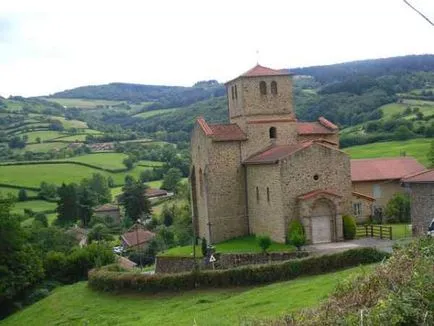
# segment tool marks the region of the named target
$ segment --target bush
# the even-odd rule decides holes
[[[264,265],[252,265],[233,269],[223,270],[196,271],[190,273],[145,275],[147,274],[110,272],[106,268],[90,270],[88,284],[92,289],[106,291],[133,291],[153,293],[161,291],[176,291],[191,290],[197,288],[210,288],[240,286],[245,286],[290,280],[302,275],[314,275],[326,273],[361,264],[368,264],[380,261],[390,254],[371,248],[361,248],[333,254],[300,259],[296,259],[280,263]]]
[[[257,241],[259,246],[262,250],[265,253],[270,246],[271,246],[271,240],[269,236],[265,235],[261,236],[257,236]]]
[[[306,240],[304,229],[302,223],[298,220],[291,220],[289,224],[288,231],[288,243],[294,245],[298,249],[305,244]]]
[[[354,217],[349,215],[345,215],[342,217],[343,221],[343,227],[344,239],[349,240],[354,239],[356,235],[356,222]]]
[[[28,200],[28,196],[26,190],[24,189],[20,189],[18,193],[18,201],[24,201]]]

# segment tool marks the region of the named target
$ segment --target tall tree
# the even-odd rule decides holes
[[[162,188],[167,190],[170,191],[175,192],[182,178],[182,174],[179,168],[170,168],[164,176],[162,186]]]
[[[83,179],[81,183],[81,187],[87,187],[89,191],[93,192],[96,205],[111,202],[112,198],[111,193],[109,186],[108,180],[104,176],[99,173],[94,173],[90,179]]]
[[[134,221],[140,218],[151,215],[151,204],[149,200],[145,195],[145,193],[147,186],[140,182],[135,180],[132,178],[129,183],[125,184],[122,189],[123,193],[120,195],[119,200],[120,204],[124,207],[126,216]]]
[[[71,183],[67,185],[63,183],[61,187],[58,190],[58,195],[59,199],[57,203],[57,223],[61,225],[70,225],[77,221],[78,213],[78,209],[77,186]]]
[[[83,226],[87,227],[92,217],[93,213],[93,209],[97,203],[97,193],[90,188],[83,184],[78,190],[78,218],[82,221]]]

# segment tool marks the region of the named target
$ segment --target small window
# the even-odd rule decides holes
[[[235,95],[235,99],[239,98],[238,97],[237,92],[237,85],[235,85],[234,88]]]
[[[231,97],[233,101],[234,99],[234,88],[235,87],[231,86]]]
[[[277,132],[275,127],[271,127],[269,130],[269,138],[272,139],[276,139],[277,137]]]
[[[276,81],[272,81],[271,84],[271,92],[273,95],[277,95],[277,83]]]
[[[376,198],[380,198],[382,195],[382,193],[380,185],[376,184],[373,187],[373,197]]]
[[[316,173],[313,177],[313,178],[316,182],[319,178],[319,175],[317,174]]]
[[[267,201],[270,202],[270,191],[268,186],[267,189]]]
[[[204,186],[203,173],[201,169],[199,171],[199,179],[200,193],[201,197],[203,196],[204,192]]]
[[[353,212],[355,216],[361,216],[362,214],[362,207],[361,203],[353,203]]]
[[[259,189],[260,188],[256,187],[256,199],[258,203],[259,201]]]
[[[266,95],[267,93],[267,88],[266,83],[265,81],[261,81],[259,85],[260,87],[260,91],[261,95]]]

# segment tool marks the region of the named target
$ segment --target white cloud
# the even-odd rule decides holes
[[[27,96],[42,95],[77,86],[118,81],[154,84],[191,85],[197,80],[215,78],[223,82],[255,65],[257,49],[262,64],[277,68],[324,64],[367,58],[420,53],[434,53],[433,35],[434,28],[399,0],[361,0],[345,1],[337,0],[245,1],[223,0],[214,2],[193,0],[175,1],[95,1],[3,0],[0,4],[0,95],[20,94]],[[434,4],[429,0],[412,0],[413,3],[434,19]]]

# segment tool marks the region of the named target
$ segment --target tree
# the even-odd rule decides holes
[[[175,192],[177,188],[177,187],[181,181],[182,177],[182,175],[181,171],[177,168],[170,168],[164,176],[162,186],[161,188],[170,191]]]
[[[355,238],[356,234],[356,221],[354,217],[349,215],[345,215],[342,217],[343,223],[343,231],[344,239],[349,240],[351,240]]]
[[[132,169],[134,165],[134,161],[130,158],[132,157],[128,157],[123,160],[123,164],[124,164],[127,170],[131,170]]]
[[[108,186],[111,188],[115,186],[115,184],[113,179],[110,175],[107,179]]]
[[[302,223],[298,220],[295,219],[290,221],[288,229],[288,243],[289,243],[295,246],[298,250],[305,244],[306,240],[304,229]]]
[[[24,201],[28,200],[27,191],[25,189],[21,188],[18,193],[18,201]]]
[[[61,187],[58,190],[58,195],[59,199],[57,203],[57,210],[56,208],[57,216],[57,223],[61,225],[70,225],[76,222],[78,215],[78,207],[77,188],[75,184],[69,184],[67,185],[63,183]]]
[[[408,194],[396,193],[389,201],[386,206],[385,213],[386,217],[387,217],[389,222],[397,222],[406,223],[410,222],[411,218],[410,213],[410,198]]]
[[[167,204],[166,203],[163,207],[161,215],[162,216],[163,224],[168,227],[172,225],[173,224],[174,216],[174,207],[173,205],[171,210]]]
[[[432,140],[430,145],[430,149],[427,155],[429,163],[431,168],[434,168],[434,140]]]
[[[99,241],[104,240],[109,241],[113,239],[112,234],[111,236],[110,231],[107,227],[107,226],[101,223],[96,223],[89,232],[87,238],[90,244],[93,241]]]
[[[267,249],[271,246],[271,241],[270,237],[266,235],[261,235],[263,236],[257,236],[257,240],[258,244],[264,253],[266,253]]]
[[[36,213],[34,217],[34,221],[39,223],[44,227],[48,227],[48,221],[47,216],[43,213]]]
[[[403,125],[400,126],[399,126],[397,130],[396,130],[394,134],[396,139],[401,140],[405,140],[411,138],[413,134],[407,126]]]
[[[50,200],[55,199],[57,196],[57,186],[54,184],[50,184],[46,182],[41,182],[40,186],[40,190],[38,194],[40,198]]]
[[[104,176],[99,173],[94,173],[90,179],[83,179],[81,183],[81,188],[87,188],[90,193],[91,191],[95,201],[94,205],[98,205],[111,202],[112,197],[108,181]]]
[[[35,143],[41,143],[42,141],[40,137],[36,137],[35,141],[37,142]]]
[[[119,200],[120,204],[124,207],[125,215],[129,218],[134,221],[145,216],[149,216],[151,213],[151,204],[149,200],[145,195],[145,193],[147,186],[139,181],[135,181],[132,177],[130,182],[124,185],[122,189],[123,193],[120,195]]]
[[[84,227],[87,227],[92,217],[93,213],[93,209],[96,205],[97,201],[97,197],[95,192],[93,192],[89,187],[83,186],[79,187],[78,192],[78,208],[77,206],[78,211],[77,213],[78,217],[81,221]]]

